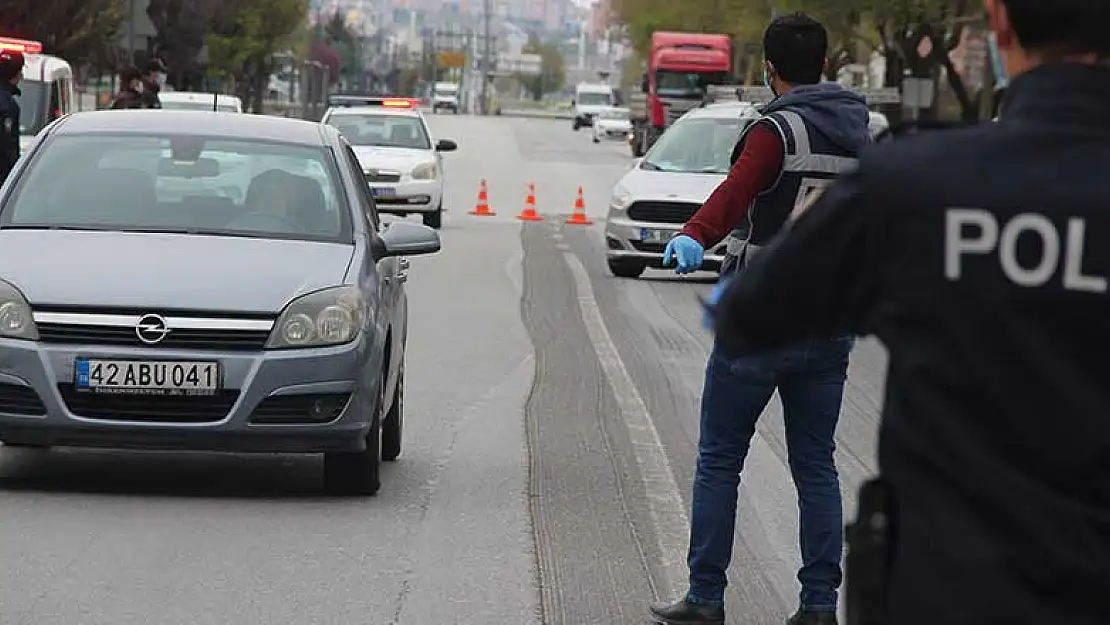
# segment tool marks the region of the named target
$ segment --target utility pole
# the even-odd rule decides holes
[[[480,110],[482,115],[488,115],[488,87],[490,71],[491,49],[491,37],[490,33],[491,23],[492,4],[491,0],[483,0],[483,17],[484,21],[483,30],[485,39],[483,46],[484,48],[481,66],[481,97]]]

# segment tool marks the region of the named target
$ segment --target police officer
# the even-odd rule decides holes
[[[20,156],[20,119],[21,113],[18,98],[20,91],[17,85],[21,79],[24,62],[24,57],[19,51],[0,50],[0,184],[4,181],[15,165]]]
[[[1110,190],[1104,175],[1110,158],[1110,4],[1102,0],[985,0],[984,4],[1010,79],[999,121],[965,128],[919,132],[865,149],[858,169],[827,188],[723,295],[717,309],[717,343],[727,352],[771,349],[812,336],[875,334],[890,352],[879,452],[885,512],[862,508],[886,537],[869,545],[890,544],[885,557],[867,558],[882,569],[854,572],[849,542],[849,620],[894,625],[1045,625],[1106,625],[1110,620],[1110,298]],[[853,585],[876,580],[883,584],[866,605],[853,605]]]
[[[146,64],[142,76],[143,87],[140,99],[144,108],[151,108],[160,109],[162,107],[159,95],[166,70],[166,67],[162,59],[155,57]]]
[[[801,583],[800,608],[790,620],[791,625],[835,625],[843,550],[841,493],[834,460],[835,438],[852,337],[817,338],[796,343],[770,354],[711,352],[703,391],[697,465],[693,489],[689,556],[690,586],[684,598],[650,607],[655,622],[673,625],[723,624],[726,574],[732,555],[740,474],[758,420],[777,389],[782,398],[791,471],[799,494],[802,568],[797,575]],[[765,82],[778,96],[741,137],[729,175],[664,251],[665,263],[677,258],[679,274],[696,270],[702,263],[703,250],[717,245],[747,218],[751,223],[747,240],[731,246],[722,274],[722,284],[775,235],[806,195],[855,165],[858,152],[870,141],[868,109],[862,96],[833,83],[822,83],[828,45],[827,29],[806,15],[796,14],[776,17],[764,34]]]

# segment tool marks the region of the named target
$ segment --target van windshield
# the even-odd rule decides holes
[[[578,94],[577,101],[578,105],[595,106],[608,106],[612,105],[612,93],[586,92],[582,92]]]
[[[37,134],[44,125],[44,113],[46,109],[47,89],[49,83],[24,79],[17,85],[21,92],[19,97],[20,109],[20,134],[32,136]]]

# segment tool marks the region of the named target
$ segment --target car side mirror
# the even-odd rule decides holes
[[[644,74],[641,83],[641,91],[644,93],[648,93],[650,88],[649,81],[647,74]]]
[[[570,106],[572,107],[576,106],[576,101],[575,99],[571,99],[570,102]]]
[[[379,234],[375,236],[371,244],[372,252],[375,260],[381,260],[388,257],[422,255],[435,253],[441,250],[441,243],[438,233],[430,227],[405,221],[393,222]]]
[[[458,145],[455,141],[446,139],[442,139],[437,142],[435,147],[436,151],[443,152],[455,151],[458,147]]]

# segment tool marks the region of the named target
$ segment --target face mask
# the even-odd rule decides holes
[[[166,78],[166,74],[160,72],[155,75],[156,80],[158,84],[165,84]]]
[[[765,87],[771,90],[773,94],[777,97],[777,93],[772,85],[767,67],[766,65],[763,65],[762,70],[762,76],[763,82]]]

